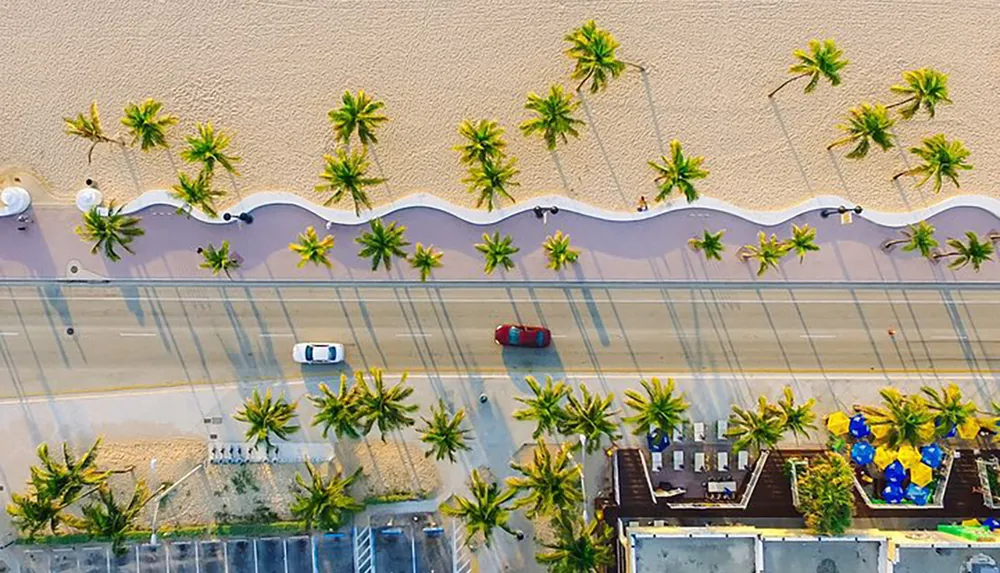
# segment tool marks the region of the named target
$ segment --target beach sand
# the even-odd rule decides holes
[[[288,509],[294,498],[293,486],[296,473],[307,476],[305,464],[275,464],[217,465],[208,464],[169,494],[160,509],[159,520],[160,528],[188,525],[203,525],[218,522],[246,522],[261,514],[269,515],[268,521],[293,519]],[[406,444],[410,457],[405,464],[395,457],[403,454],[401,445],[391,440],[385,444],[376,439],[369,440],[370,450],[364,442],[350,443],[346,450],[338,444],[338,457],[333,463],[317,465],[326,476],[335,471],[353,472],[360,465],[365,470],[349,491],[359,501],[371,496],[414,491],[414,478],[421,488],[432,495],[440,485],[436,464],[424,457],[419,444]],[[127,504],[136,480],[143,479],[153,492],[163,483],[172,484],[207,458],[205,441],[187,438],[174,439],[108,442],[101,445],[99,464],[102,469],[118,470],[133,467],[131,472],[113,475],[110,481],[117,499]],[[146,528],[151,522],[154,503],[146,507],[139,523]],[[155,476],[151,476],[149,460],[157,459]]]
[[[345,89],[364,89],[384,101],[391,121],[378,133],[371,170],[389,181],[371,194],[375,203],[386,203],[415,192],[430,192],[462,206],[475,204],[460,181],[465,172],[451,147],[459,142],[455,127],[464,118],[493,118],[506,128],[510,154],[520,160],[519,200],[554,192],[608,208],[633,209],[640,195],[656,194],[647,160],[656,159],[676,137],[688,153],[705,156],[711,175],[699,185],[702,193],[751,209],[774,210],[823,194],[840,195],[867,208],[902,211],[933,203],[956,192],[951,188],[939,196],[890,177],[914,162],[907,153],[875,151],[862,161],[844,159],[845,148],[828,153],[824,147],[840,135],[836,126],[848,108],[865,101],[896,101],[889,89],[905,70],[928,66],[949,73],[953,105],[940,108],[937,118],[900,122],[895,130],[902,148],[919,144],[920,138],[940,132],[966,142],[977,170],[963,174],[961,192],[998,196],[1000,105],[1000,4],[990,0],[805,0],[796,2],[724,0],[591,1],[321,0],[221,0],[210,6],[196,0],[141,2],[11,0],[0,13],[0,70],[5,71],[0,96],[0,183],[9,184],[17,174],[36,177],[35,201],[70,200],[88,177],[96,179],[107,196],[122,199],[174,184],[177,168],[196,171],[179,160],[180,145],[198,121],[210,121],[233,134],[232,152],[242,156],[239,178],[217,177],[217,185],[243,195],[266,190],[292,191],[322,202],[314,190],[324,155],[335,148],[327,115]],[[585,96],[579,115],[588,124],[579,137],[552,153],[518,133],[526,94],[559,83],[574,88],[562,36],[590,17],[614,33],[622,45],[618,57],[648,65],[648,74],[629,69],[603,93]],[[168,134],[174,148],[147,153],[103,145],[88,168],[85,142],[63,134],[62,117],[86,110],[91,100],[98,101],[107,132],[116,133],[124,104],[155,96],[181,120]],[[786,78],[792,51],[813,38],[835,38],[850,63],[838,88],[825,84],[808,96],[796,82],[771,101],[765,95]]]

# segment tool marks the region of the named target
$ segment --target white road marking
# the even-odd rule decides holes
[[[430,333],[426,333],[420,332],[418,333],[399,333],[394,336],[402,338],[404,337],[423,338],[428,338],[434,336]]]
[[[292,337],[294,335],[291,333],[262,333],[259,337],[266,338]]]
[[[0,336],[16,336],[20,335],[20,333],[11,331],[12,332],[0,332]]]
[[[799,338],[810,339],[829,339],[836,338],[836,335],[830,334],[802,334]]]
[[[953,341],[958,340],[968,340],[968,336],[961,335],[963,336],[951,335],[949,336],[932,336],[931,339],[934,340],[949,340]]]
[[[567,338],[568,335],[562,334],[553,334],[552,333],[551,338]]]
[[[120,332],[120,337],[153,337],[158,335],[156,333],[144,332]]]

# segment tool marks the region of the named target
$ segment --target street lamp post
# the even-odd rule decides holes
[[[581,487],[583,499],[583,520],[585,525],[588,524],[587,499],[585,483],[586,444],[586,435],[580,433],[579,437],[581,445],[581,455],[583,462],[581,465]]]
[[[859,215],[863,212],[863,208],[860,206],[856,206],[850,209],[843,205],[836,208],[826,208],[821,210],[820,215],[824,219],[828,218],[831,214],[838,214],[842,215],[850,211],[854,213]]]

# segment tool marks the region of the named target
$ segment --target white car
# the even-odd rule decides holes
[[[296,362],[304,364],[331,364],[343,362],[344,358],[344,345],[337,343],[298,343],[294,345],[292,352],[293,358]]]

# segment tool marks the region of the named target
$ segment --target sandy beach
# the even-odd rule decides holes
[[[901,148],[917,145],[922,137],[940,132],[965,141],[976,169],[963,175],[961,192],[998,196],[1000,118],[994,112],[1000,102],[1000,43],[996,42],[1000,3],[974,0],[632,1],[586,1],[326,0],[220,1],[210,9],[195,0],[149,2],[86,0],[75,2],[12,0],[0,12],[0,66],[7,78],[0,90],[0,179],[9,184],[18,173],[36,178],[35,201],[70,200],[88,176],[98,180],[106,196],[124,199],[175,183],[177,168],[188,169],[178,157],[183,137],[194,132],[194,123],[208,120],[233,134],[232,151],[242,157],[240,178],[218,177],[218,185],[242,194],[281,189],[323,201],[313,190],[325,154],[335,147],[326,113],[338,104],[341,92],[362,88],[383,100],[390,120],[379,133],[372,169],[389,181],[371,194],[376,204],[424,190],[469,207],[475,202],[460,181],[465,172],[452,148],[458,141],[456,126],[464,118],[493,118],[506,128],[509,154],[518,158],[521,171],[517,199],[559,192],[605,208],[632,209],[640,196],[656,194],[648,161],[657,158],[676,137],[690,154],[703,155],[711,175],[701,184],[701,193],[756,210],[778,209],[821,194],[839,195],[870,208],[901,211],[933,203],[943,198],[889,177],[913,163],[908,153],[875,151],[861,161],[844,159],[845,148],[829,154],[824,147],[840,135],[836,126],[849,107],[866,101],[891,103],[899,98],[888,91],[905,70],[929,66],[949,73],[953,105],[940,108],[937,118],[900,122],[895,129]],[[621,44],[619,57],[648,65],[646,75],[630,69],[604,93],[583,96],[581,136],[551,155],[538,139],[525,139],[518,130],[526,94],[559,82],[572,90],[571,63],[563,54],[563,35],[589,18],[613,32]],[[146,153],[101,145],[88,168],[85,142],[63,134],[62,117],[84,111],[93,99],[99,103],[106,131],[117,133],[123,106],[151,96],[181,119],[168,135],[173,148]],[[808,96],[794,83],[770,102],[765,94],[785,79],[792,52],[812,38],[834,38],[849,61],[840,88],[824,85]]]

